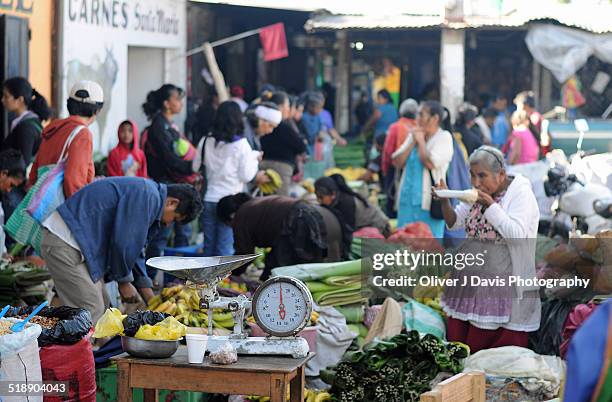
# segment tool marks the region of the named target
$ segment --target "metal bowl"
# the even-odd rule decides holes
[[[167,358],[173,355],[178,349],[180,339],[178,340],[143,340],[132,337],[122,336],[121,339],[121,343],[123,351],[135,357],[146,358]]]

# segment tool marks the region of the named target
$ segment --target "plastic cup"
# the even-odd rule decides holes
[[[204,357],[206,350],[208,338],[208,335],[202,334],[186,334],[186,340],[188,352],[188,362],[191,364],[199,364],[203,363]]]

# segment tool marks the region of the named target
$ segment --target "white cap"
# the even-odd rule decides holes
[[[103,95],[103,91],[100,85],[95,82],[87,80],[83,80],[74,84],[70,91],[69,98],[81,103],[93,104],[94,105],[103,103],[104,99]]]
[[[409,113],[416,114],[418,109],[418,102],[412,98],[408,98],[403,101],[400,105],[399,110],[399,114],[402,115]]]

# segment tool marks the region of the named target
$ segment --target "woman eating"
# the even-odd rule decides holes
[[[468,240],[464,245],[462,252],[485,253],[485,264],[480,267],[468,267],[462,270],[453,269],[450,277],[462,285],[467,278],[468,286],[446,286],[442,300],[443,309],[448,316],[447,337],[449,341],[459,341],[469,345],[472,353],[485,349],[506,346],[528,346],[528,333],[539,329],[541,311],[538,287],[514,286],[508,281],[509,275],[526,279],[535,278],[535,246],[539,217],[538,206],[529,180],[522,176],[511,176],[506,173],[503,155],[498,149],[488,146],[481,146],[469,157],[471,182],[479,195],[473,206],[462,202],[454,209],[448,198],[442,199],[442,210],[445,221],[450,230],[465,228]],[[506,279],[505,285],[475,286],[471,279],[475,276],[481,279]],[[434,191],[446,189],[445,181],[441,180]]]
[[[453,142],[452,135],[445,129],[441,128],[441,124],[446,118],[444,109],[440,103],[435,101],[424,101],[419,109],[417,116],[417,127],[410,132],[406,140],[392,156],[394,166],[398,169],[405,168],[400,183],[400,188],[398,192],[398,228],[410,223],[421,222],[428,224],[434,237],[440,239],[444,234],[444,219],[432,217],[431,208],[431,184],[437,183],[446,177],[448,168],[453,156]]]
[[[387,238],[391,231],[387,216],[382,212],[378,206],[373,206],[362,196],[354,192],[347,184],[342,176],[337,173],[328,177],[319,178],[315,183],[315,192],[319,203],[331,209],[347,227],[351,229],[351,233],[365,227],[373,227],[377,229]]]

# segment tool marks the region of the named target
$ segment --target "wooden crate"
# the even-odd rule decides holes
[[[432,391],[422,394],[420,398],[420,402],[485,402],[485,377],[484,373],[478,372],[464,373],[456,375],[438,384]]]

